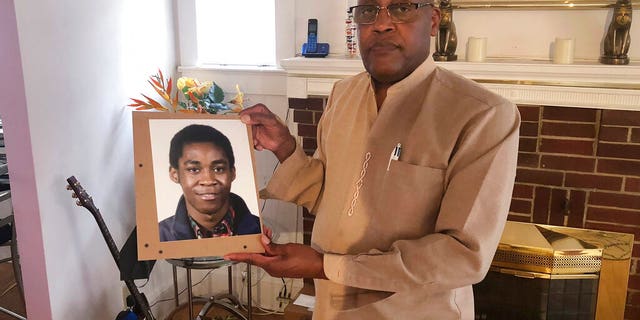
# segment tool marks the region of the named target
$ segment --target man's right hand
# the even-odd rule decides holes
[[[240,112],[240,120],[244,123],[252,126],[253,140],[255,150],[262,150],[266,149],[272,151],[281,163],[288,158],[294,151],[296,147],[296,143],[294,138],[290,133],[288,129],[282,121],[263,104],[257,104]]]

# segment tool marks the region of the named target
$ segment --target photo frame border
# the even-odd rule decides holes
[[[212,119],[239,120],[239,116],[231,115],[198,114],[190,113],[145,112],[135,111],[132,117],[134,148],[136,218],[137,234],[138,260],[172,259],[221,256],[227,253],[238,252],[263,253],[264,249],[260,241],[261,234],[242,235],[220,238],[212,238],[161,242],[159,234],[154,175],[149,121],[155,119],[197,120]],[[258,200],[255,158],[254,151],[250,149],[251,161],[256,188],[255,192]],[[250,126],[246,126],[249,149],[252,145],[252,134]],[[261,212],[257,212],[260,219],[262,231],[262,219]]]

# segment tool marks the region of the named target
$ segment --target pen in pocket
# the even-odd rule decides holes
[[[400,155],[402,150],[402,146],[401,143],[397,143],[397,144],[392,151],[390,157],[387,168],[387,171],[389,171],[391,162],[392,161],[396,160],[395,161],[399,160]]]

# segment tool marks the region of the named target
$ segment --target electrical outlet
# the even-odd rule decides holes
[[[291,298],[289,297],[277,297],[276,299],[278,302],[277,307],[278,305],[278,310],[276,311],[283,312],[284,312],[284,310],[289,303],[291,303]]]
[[[277,303],[278,311],[283,312],[286,307],[290,302],[291,304],[291,293],[287,291],[287,286],[285,285],[278,294],[277,299],[276,297]]]

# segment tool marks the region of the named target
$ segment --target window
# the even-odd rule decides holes
[[[195,0],[197,55],[197,64],[202,65],[206,64],[248,66],[276,66],[276,25],[275,0],[267,1],[261,0],[224,1],[220,0]]]

